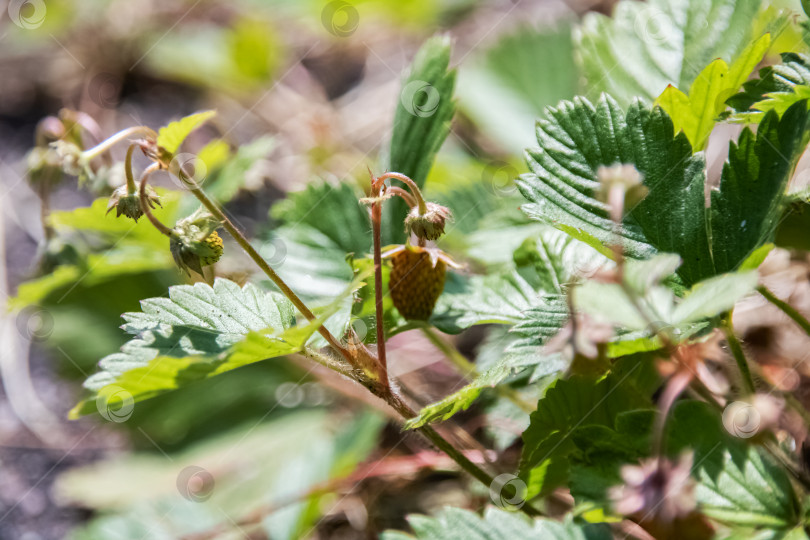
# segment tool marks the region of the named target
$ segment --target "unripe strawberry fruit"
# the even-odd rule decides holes
[[[408,246],[392,255],[392,268],[389,281],[389,289],[394,305],[403,317],[410,320],[427,320],[431,315],[437,300],[443,290],[445,279],[446,265],[443,260],[431,257],[428,251],[418,247]]]

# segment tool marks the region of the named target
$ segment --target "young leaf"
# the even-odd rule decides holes
[[[407,519],[414,532],[414,536],[396,531],[387,531],[380,536],[381,540],[501,540],[508,538],[527,540],[545,540],[549,538],[560,540],[609,540],[612,536],[609,526],[605,524],[579,524],[574,522],[571,516],[567,516],[562,522],[546,519],[530,520],[519,513],[488,507],[482,517],[471,511],[458,508],[446,507],[434,517],[419,515],[410,515]]]
[[[779,93],[791,93],[795,87],[801,85],[806,86],[810,85],[810,58],[803,54],[790,52],[781,54],[782,64],[764,67],[759,72],[759,77],[743,83],[743,91],[729,98],[727,102],[736,112],[743,113],[749,111],[756,103],[764,100],[768,94]]]
[[[448,69],[451,50],[451,39],[446,36],[435,36],[427,41],[418,52],[402,85],[394,118],[389,160],[390,170],[407,175],[421,188],[424,184],[435,157],[450,130],[450,125],[455,109],[453,94],[457,72]],[[405,235],[402,224],[408,210],[407,203],[396,197],[385,205],[382,227],[383,244],[404,243]]]
[[[766,34],[745,48],[730,67],[721,59],[716,59],[699,74],[690,88],[688,96],[673,86],[668,86],[655,102],[667,112],[673,121],[676,132],[683,130],[692,145],[694,152],[703,149],[714,126],[716,117],[726,108],[725,100],[739,89],[760,61],[770,45],[770,36]]]
[[[158,133],[157,144],[171,154],[176,153],[180,146],[190,133],[215,116],[216,112],[212,110],[192,114],[177,121],[172,122],[166,126],[161,128]]]
[[[612,94],[623,104],[629,104],[636,96],[653,100],[670,84],[680,88],[689,88],[702,67],[718,56],[730,61],[746,46],[752,23],[760,5],[760,0],[740,2],[733,0],[683,0],[676,2],[657,0],[646,2],[623,0],[615,5],[612,18],[593,12],[588,13],[574,35],[578,51],[578,58],[594,96],[604,91]]]

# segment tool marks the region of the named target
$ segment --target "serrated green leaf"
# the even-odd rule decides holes
[[[704,402],[687,401],[676,404],[668,424],[670,452],[677,453],[688,450],[694,451],[693,474],[699,482],[695,492],[701,511],[714,519],[728,524],[777,528],[787,528],[797,525],[799,504],[794,490],[784,468],[775,462],[759,448],[729,434],[723,427],[719,413]]]
[[[427,40],[417,53],[407,75],[404,79],[397,104],[391,140],[389,162],[390,170],[407,175],[422,189],[435,157],[448,134],[455,109],[453,97],[456,75],[455,70],[449,70],[451,39],[446,36],[436,36]],[[407,204],[396,196],[385,205],[382,225],[383,245],[404,243],[403,221],[408,211]]]
[[[154,298],[141,301],[142,311],[124,314],[124,330],[136,337],[123,346],[120,352],[107,356],[99,362],[101,371],[89,377],[84,386],[95,394],[79,404],[70,412],[71,418],[97,411],[101,407],[114,408],[128,402],[133,403],[251,363],[300,351],[309,338],[339,306],[338,300],[314,320],[295,327],[294,309],[290,301],[277,293],[266,293],[250,283],[241,289],[236,283],[217,277],[213,287],[203,283],[174,286],[169,289],[169,298]],[[360,285],[359,281],[344,294],[349,294]]]
[[[558,380],[538,402],[537,410],[531,414],[529,427],[523,434],[524,447],[520,465],[520,474],[527,482],[527,498],[547,493],[567,480],[567,456],[576,448],[570,436],[577,427],[595,425],[613,428],[619,413],[649,406],[649,400],[638,392],[630,379],[633,374],[641,372],[639,364],[620,376],[612,374],[597,380],[591,377],[575,376],[565,380]]]
[[[598,184],[596,173],[599,166],[620,163],[633,164],[642,174],[649,193],[624,219],[621,240],[626,256],[645,259],[657,251],[676,253],[685,261],[677,272],[687,286],[717,274],[733,271],[757,249],[772,238],[781,213],[784,190],[795,162],[802,149],[807,110],[803,103],[794,105],[781,119],[773,112],[767,114],[755,136],[749,129],[742,133],[737,144],[730,144],[728,161],[724,167],[719,188],[712,191],[708,216],[705,206],[705,165],[702,153],[693,155],[684,134],[673,136],[671,121],[659,107],[649,111],[636,102],[625,115],[612,99],[604,95],[595,107],[582,97],[548,110],[547,119],[538,122],[539,149],[526,151],[531,173],[522,175],[518,183],[521,193],[531,202],[522,208],[531,218],[550,223],[558,227],[579,229],[605,244],[616,243],[617,237],[605,205],[594,197]]]
[[[670,84],[682,88],[689,88],[702,68],[715,58],[723,58],[730,61],[746,46],[755,16],[760,6],[760,0],[690,0],[637,2],[630,0],[622,0],[614,6],[612,18],[593,12],[586,14],[574,35],[579,60],[594,97],[604,91],[612,94],[623,104],[629,104],[636,96],[653,100]]]
[[[549,538],[560,540],[607,540],[612,537],[609,527],[605,524],[577,524],[569,515],[561,523],[546,518],[531,520],[521,514],[490,507],[485,510],[483,517],[471,511],[447,506],[434,517],[419,515],[408,515],[409,523],[414,532],[414,536],[396,531],[386,531],[380,536],[381,540],[501,540],[508,538],[527,540],[545,540]]]
[[[683,130],[692,145],[694,152],[703,149],[714,126],[716,117],[726,108],[726,100],[739,89],[760,61],[770,45],[770,36],[766,34],[746,47],[730,67],[721,59],[714,60],[699,74],[690,88],[688,97],[674,86],[668,86],[655,102],[665,110],[672,120],[676,131]]]
[[[157,144],[171,154],[176,153],[180,146],[190,133],[215,116],[216,112],[212,110],[192,114],[176,121],[172,122],[158,131]]]

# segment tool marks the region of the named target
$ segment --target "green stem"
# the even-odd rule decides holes
[[[770,290],[761,285],[757,287],[757,291],[771,303],[781,310],[797,324],[810,337],[810,322],[788,303],[775,296]]]
[[[478,377],[479,373],[475,365],[465,357],[450,343],[442,338],[430,327],[423,327],[422,331],[429,341],[440,350],[464,377],[468,379]],[[515,389],[508,386],[501,385],[497,385],[493,388],[500,396],[510,401],[524,412],[531,414],[536,408],[524,400]]]
[[[751,394],[755,393],[755,383],[741,344],[734,332],[732,318],[732,312],[729,312],[726,318],[722,320],[721,326],[741,374],[746,393]]]
[[[175,232],[172,229],[166,226],[161,222],[152,214],[146,192],[147,183],[150,175],[155,171],[159,169],[159,163],[153,163],[143,171],[140,183],[140,199],[141,209],[155,228],[167,237],[171,238]]]
[[[100,143],[96,146],[87,150],[82,153],[83,158],[89,161],[109,150],[116,144],[128,138],[140,135],[145,137],[156,138],[157,134],[152,129],[145,126],[135,126],[120,131]]]
[[[136,193],[137,189],[132,170],[132,162],[133,152],[136,145],[133,144],[129,146],[126,153],[125,162],[125,172],[126,176],[127,190],[129,195]]]
[[[222,211],[202,190],[198,184],[181,169],[177,172],[189,190],[208,210],[212,215],[222,222],[224,228],[259,267],[304,316],[309,321],[313,321],[317,318],[313,313],[261,256],[242,233],[235,227],[231,221]],[[321,325],[318,330],[331,347],[348,361],[353,362],[351,354],[331,333],[325,326]]]

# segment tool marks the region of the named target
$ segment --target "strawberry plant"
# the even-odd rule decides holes
[[[90,143],[102,129],[88,115],[68,110],[40,122],[27,176],[42,200],[45,233],[40,276],[21,285],[10,306],[17,311],[60,303],[80,276],[95,284],[147,272],[173,283],[160,295],[138,298],[140,309],[122,314],[128,341],[105,356],[84,382],[84,395],[68,414],[73,419],[96,414],[118,424],[155,401],[164,404],[151,417],[171,418],[174,395],[251,373],[283,378],[258,366],[305,366],[305,378],[316,372],[314,388],[339,387],[344,395],[384,411],[403,432],[413,432],[441,467],[465,478],[471,508],[436,506],[382,533],[382,538],[807,538],[810,489],[807,437],[810,412],[802,363],[786,366],[771,340],[764,348],[739,325],[747,310],[771,309],[804,340],[810,339],[808,314],[775,286],[771,268],[779,258],[807,264],[808,192],[800,162],[810,142],[810,25],[805,16],[752,1],[715,0],[674,2],[621,0],[610,17],[592,12],[555,30],[524,30],[489,50],[490,57],[458,76],[451,64],[452,40],[441,34],[424,42],[402,80],[387,150],[344,180],[314,180],[271,205],[268,224],[245,227],[228,209],[235,192],[226,177],[240,177],[273,145],[261,139],[233,150],[224,134],[204,142],[218,113],[207,109],[155,128],[137,124]],[[270,477],[283,480],[286,466],[311,480],[297,493],[279,489],[297,505],[282,526],[280,504],[249,493],[222,520],[201,509],[199,523],[179,525],[181,537],[214,537],[254,526],[279,539],[311,536],[320,503],[340,479],[352,479],[382,431],[384,420],[367,412],[355,414],[331,437],[328,418],[273,418],[268,422],[285,440],[268,443],[282,459]],[[502,134],[501,120],[482,108],[476,83],[494,77],[514,95],[554,96],[536,120],[523,104],[518,121],[534,128],[534,138],[523,140],[524,168],[497,159],[459,161],[440,153],[457,116]],[[413,343],[438,351],[461,383],[437,396],[427,380],[414,385],[404,366],[422,353]],[[86,208],[49,212],[49,196],[63,175],[76,175],[89,190],[105,194]],[[535,81],[512,49],[537,57],[547,43],[579,71]],[[223,481],[234,494],[241,488],[225,471],[184,472],[203,481],[183,497],[206,505],[212,483]],[[319,440],[329,455],[328,475],[309,466]],[[80,233],[92,238],[79,254],[67,240]],[[313,441],[299,457],[291,442],[311,436]],[[479,340],[474,355],[462,344],[470,335]],[[274,457],[256,450],[256,467]],[[465,179],[472,168],[490,182]],[[494,168],[510,177],[496,186]],[[470,417],[479,419],[473,435],[466,428]],[[227,489],[212,500],[226,506]],[[759,328],[749,311],[747,328]]]

